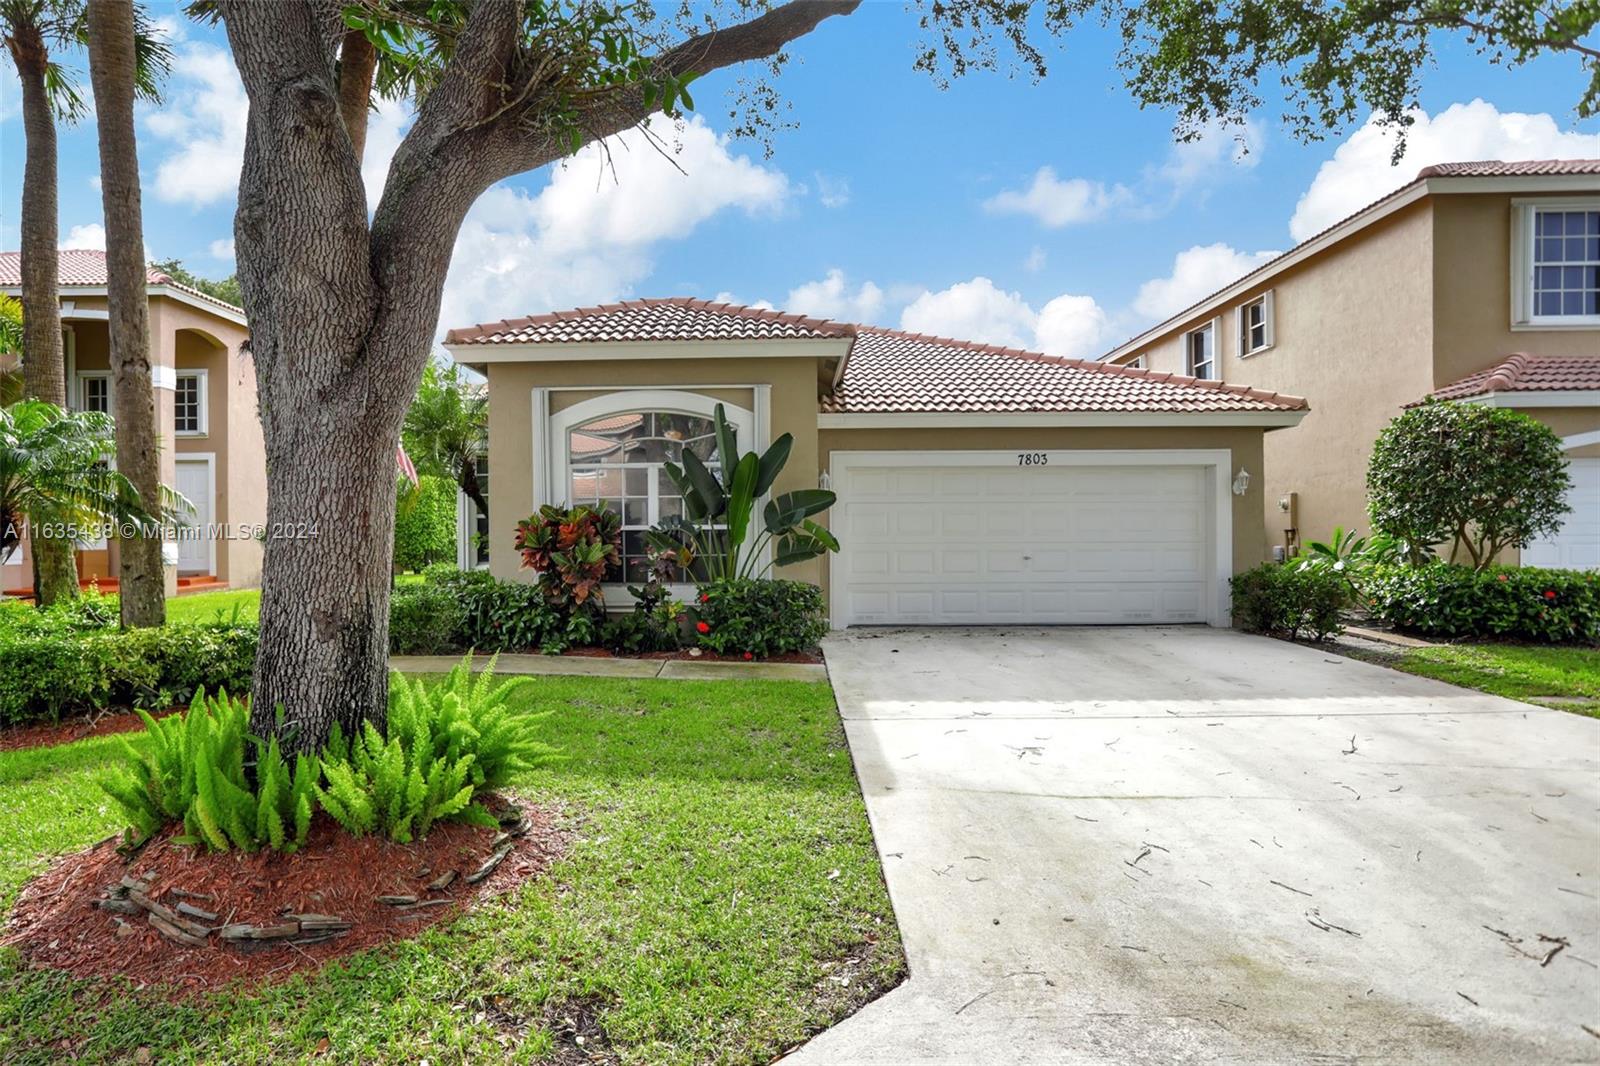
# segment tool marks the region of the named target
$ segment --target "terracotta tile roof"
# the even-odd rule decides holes
[[[1308,408],[1302,398],[1183,376],[864,326],[858,332],[842,379],[835,391],[823,398],[821,411],[831,413],[1013,412],[1167,412],[1294,411]]]
[[[853,337],[855,326],[770,310],[682,297],[638,300],[550,313],[450,330],[443,341],[446,345],[489,344],[586,343],[668,341],[816,339]]]
[[[1418,179],[1433,177],[1501,177],[1559,175],[1600,175],[1600,159],[1549,159],[1543,160],[1509,161],[1491,160],[1439,163],[1422,168],[1417,175]]]
[[[81,287],[105,287],[108,283],[108,271],[105,251],[84,249],[63,249],[58,252],[58,283],[62,288]],[[192,287],[175,281],[170,275],[150,267],[147,271],[147,284],[167,286],[181,291],[198,299],[242,315],[242,309]],[[15,288],[21,285],[20,251],[0,252],[0,288]]]
[[[1495,393],[1509,392],[1565,390],[1600,390],[1600,356],[1558,357],[1515,353],[1496,364],[1436,390],[1430,395],[1442,399],[1460,399]]]
[[[1144,338],[1154,339],[1165,329],[1189,317],[1223,293],[1252,278],[1269,276],[1282,264],[1306,247],[1360,217],[1407,194],[1431,177],[1512,177],[1523,176],[1600,175],[1600,159],[1567,159],[1562,160],[1506,161],[1472,161],[1435,164],[1422,168],[1414,178],[1328,226],[1240,276],[1228,279],[1202,298],[1115,346],[1099,358],[1105,359]]]

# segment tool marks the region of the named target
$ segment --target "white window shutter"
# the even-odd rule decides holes
[[[1264,341],[1265,346],[1270,347],[1275,344],[1275,324],[1274,291],[1269,289],[1263,296],[1263,307]]]

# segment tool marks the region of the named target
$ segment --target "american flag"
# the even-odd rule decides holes
[[[415,487],[418,483],[418,475],[414,465],[401,444],[397,449],[397,462],[400,474],[404,477]]]

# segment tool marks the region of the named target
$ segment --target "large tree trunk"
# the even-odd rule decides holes
[[[457,39],[451,62],[430,92],[395,157],[381,201],[369,219],[359,162],[342,103],[336,57],[345,32],[335,7],[280,1],[222,0],[223,19],[250,103],[235,229],[242,296],[248,314],[267,460],[268,508],[260,639],[254,678],[252,729],[278,735],[295,751],[317,748],[335,722],[349,733],[365,722],[386,725],[389,585],[393,547],[395,456],[404,417],[426,366],[455,238],[471,204],[494,182],[563,157],[565,138],[526,123],[524,113],[501,106],[531,68],[520,54],[523,5],[515,0],[478,0]],[[800,0],[731,30],[696,37],[661,58],[667,69],[705,71],[774,52],[821,21],[856,5]],[[637,85],[599,102],[581,124],[600,137],[638,124],[650,112]]]
[[[358,166],[363,159],[370,109],[370,101],[377,61],[376,50],[362,30],[350,29],[344,35],[340,51],[340,63],[338,87],[340,111]]]
[[[160,514],[160,475],[150,357],[148,306],[142,232],[142,208],[133,112],[135,78],[134,13],[130,0],[88,0],[89,56],[97,120],[105,224],[107,235],[110,359],[115,379],[117,469],[133,482],[148,513]],[[120,544],[119,594],[122,624],[129,627],[161,626],[166,621],[162,540],[154,536],[125,539]]]
[[[30,22],[13,23],[8,43],[21,85],[25,156],[20,218],[21,296],[24,307],[23,366],[25,395],[66,408],[67,398],[58,293],[58,257],[57,151],[55,121],[45,84],[49,53],[37,26]],[[35,535],[30,542],[35,565],[35,599],[40,607],[77,596],[78,587],[72,541]]]

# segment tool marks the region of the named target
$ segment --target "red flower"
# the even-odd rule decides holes
[[[702,603],[708,603],[710,598],[708,593],[702,593],[699,597],[699,601]]]
[[[1544,597],[1548,600],[1553,600],[1556,598],[1556,594],[1554,590],[1545,590]]]
[[[754,659],[753,652],[747,651],[743,653],[743,658],[748,661]]]
[[[1501,582],[1506,582],[1509,576],[1503,573],[1498,575],[1497,576],[1497,580]]]
[[[698,622],[696,627],[698,632],[702,634],[706,634],[709,633],[711,628],[707,622],[702,621]]]

